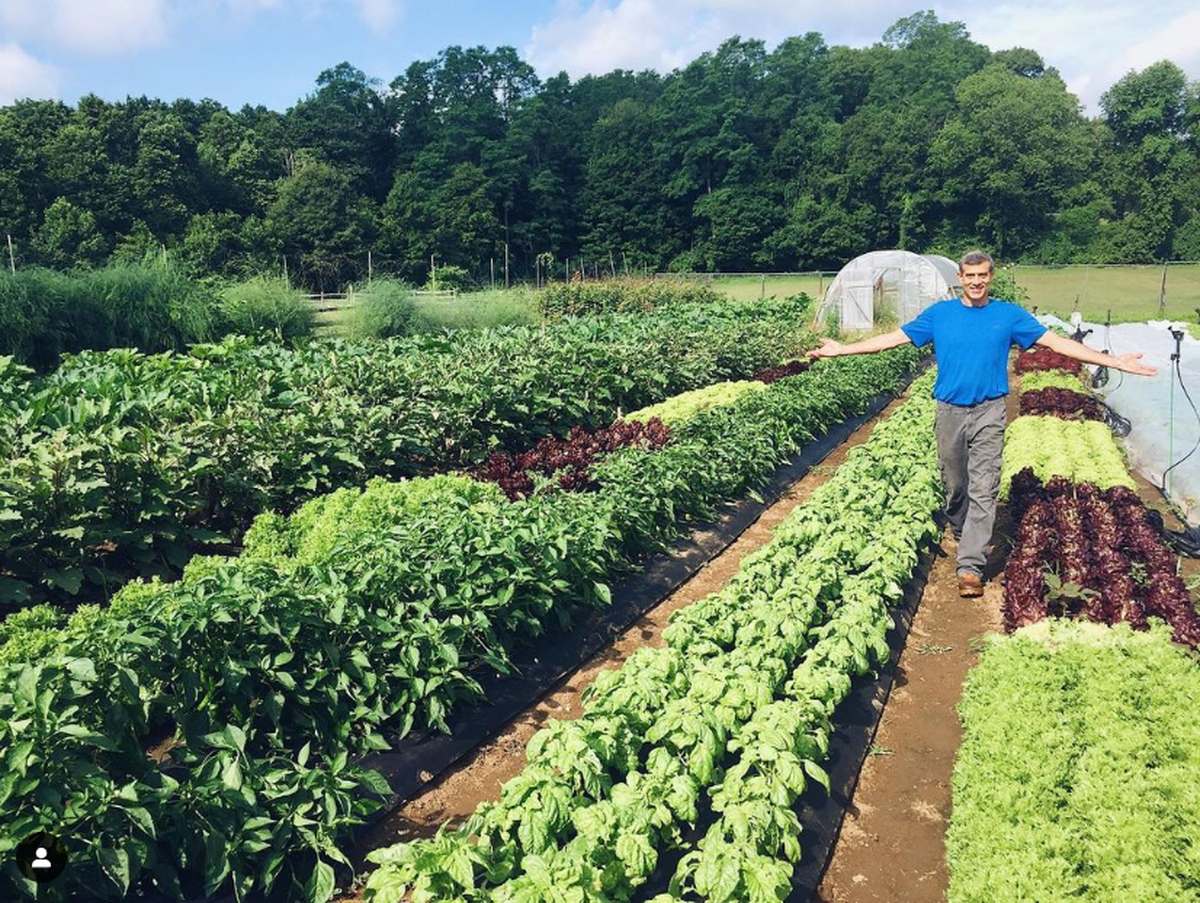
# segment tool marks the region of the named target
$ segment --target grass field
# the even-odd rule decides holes
[[[1200,306],[1200,264],[1176,264],[1167,267],[1165,314],[1159,314],[1159,297],[1163,271],[1161,266],[1083,267],[1041,267],[1023,266],[1014,268],[1018,286],[1028,291],[1028,304],[1042,312],[1054,313],[1066,318],[1078,307],[1086,319],[1101,323],[1110,309],[1114,322],[1148,320],[1162,317],[1196,323]],[[834,273],[818,275],[785,275],[717,277],[712,280],[713,286],[733,298],[748,300],[770,295],[785,296],[805,291],[819,301],[832,281]]]
[[[1017,284],[1028,291],[1030,307],[1037,306],[1039,312],[1050,312],[1066,317],[1078,307],[1084,318],[1094,322],[1103,322],[1110,308],[1114,322],[1165,318],[1195,323],[1198,316],[1196,308],[1200,307],[1200,264],[1180,264],[1167,266],[1165,314],[1159,314],[1159,299],[1163,275],[1162,266],[1082,267],[1015,267]]]
[[[1017,284],[1028,293],[1028,305],[1043,313],[1054,313],[1066,319],[1077,307],[1089,322],[1103,322],[1109,309],[1114,322],[1141,321],[1163,317],[1196,324],[1200,319],[1200,264],[1176,264],[1167,267],[1165,313],[1158,312],[1163,270],[1161,266],[1014,267]],[[533,305],[534,291],[524,287],[463,294],[452,300],[419,299],[416,328],[421,332],[446,328],[466,328],[538,321]],[[804,292],[820,302],[836,274],[829,272],[820,274],[720,276],[710,278],[712,286],[733,299],[751,301],[763,297],[784,297]],[[347,312],[340,309],[321,316],[322,322],[336,331]]]
[[[835,273],[813,274],[774,276],[742,276],[716,277],[711,281],[714,288],[737,300],[752,300],[768,296],[786,297],[803,292],[808,294],[819,302],[833,280]]]

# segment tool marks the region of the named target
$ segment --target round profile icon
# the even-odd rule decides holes
[[[43,883],[52,881],[62,873],[67,863],[66,847],[62,840],[56,836],[45,832],[40,832],[30,836],[20,843],[16,850],[16,859],[18,867],[24,876],[36,882]]]

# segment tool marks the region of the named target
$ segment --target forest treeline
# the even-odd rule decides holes
[[[314,91],[283,113],[252,105],[233,112],[215,101],[81,98],[74,107],[55,101],[21,101],[0,109],[0,232],[12,235],[16,264],[67,268],[142,258],[165,247],[194,274],[238,277],[287,269],[292,280],[317,288],[334,289],[372,270],[422,283],[431,264],[462,267],[483,282],[508,263],[512,279],[581,265],[593,270],[772,271],[836,267],[857,253],[884,246],[951,253],[976,243],[1019,262],[1136,262],[1200,258],[1200,88],[1169,60],[1126,75],[1102,96],[1100,116],[1088,118],[1055,69],[1028,48],[991,51],[971,38],[964,26],[924,12],[899,20],[871,47],[828,46],[817,32],[786,39],[775,48],[734,37],[670,75],[620,70],[572,81],[565,73],[541,81],[513,48],[449,47],[432,60],[417,61],[385,86],[346,62],[319,74]]]

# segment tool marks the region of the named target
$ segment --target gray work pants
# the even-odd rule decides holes
[[[1004,433],[1007,417],[1004,397],[968,406],[961,406],[938,401],[935,422],[939,464],[945,495],[948,520],[958,540],[957,571],[982,575],[995,522]]]

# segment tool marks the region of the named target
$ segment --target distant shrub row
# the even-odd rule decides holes
[[[538,295],[538,307],[545,317],[579,316],[600,313],[630,312],[640,310],[647,311],[666,304],[721,301],[725,297],[707,284],[669,279],[616,279],[600,282],[575,282],[550,285]]]
[[[70,274],[38,268],[0,273],[0,354],[44,372],[56,368],[63,353],[129,347],[148,353],[183,349],[194,343],[217,340],[228,334],[240,334],[285,340],[312,335],[316,313],[303,295],[280,278],[256,277],[244,282],[218,286],[192,280],[171,264],[124,264]],[[352,335],[385,337],[409,334],[414,307],[409,289],[401,284],[377,281],[349,324]]]

